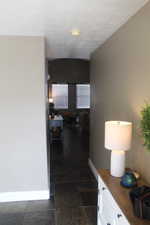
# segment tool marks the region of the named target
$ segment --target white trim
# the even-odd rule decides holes
[[[90,158],[89,157],[88,162],[89,166],[91,170],[97,181],[98,181],[98,175],[99,177],[98,172]]]
[[[0,202],[6,202],[21,201],[38,200],[45,200],[49,199],[49,190],[44,190],[40,191],[33,191],[17,192],[8,192],[0,193]]]

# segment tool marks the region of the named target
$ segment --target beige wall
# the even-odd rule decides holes
[[[45,90],[44,84],[45,70],[44,39],[41,37],[6,37],[0,36],[0,193],[4,192],[29,191],[35,191],[48,190],[47,173],[46,134],[45,109]]]
[[[109,167],[110,153],[104,149],[104,122],[107,120],[123,120],[132,121],[134,126],[133,137],[133,142],[131,151],[127,153],[127,164],[131,167],[136,169],[141,172],[144,177],[150,182],[150,174],[149,170],[150,166],[150,153],[142,145],[142,140],[139,134],[139,128],[140,112],[145,100],[150,100],[150,2],[146,6],[133,17],[102,46],[93,53],[91,57],[91,125],[91,149],[90,156],[92,160],[97,168],[104,167]]]

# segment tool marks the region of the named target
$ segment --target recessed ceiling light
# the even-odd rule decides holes
[[[73,29],[71,32],[72,35],[75,36],[79,36],[80,34],[80,30],[78,29]]]

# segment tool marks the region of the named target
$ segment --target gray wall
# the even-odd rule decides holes
[[[104,122],[107,120],[123,120],[132,121],[134,126],[133,135],[133,142],[131,151],[127,153],[127,165],[138,170],[150,183],[150,174],[149,170],[150,160],[150,154],[142,145],[143,142],[139,130],[140,112],[145,100],[150,101],[150,2],[146,6],[133,17],[104,44],[91,55],[91,98],[92,102],[91,117],[91,148],[90,156],[92,160],[97,168],[105,167],[109,167],[109,162],[110,156],[108,151],[104,149]]]
[[[47,173],[46,137],[45,106],[45,95],[44,82],[45,70],[44,39],[40,37],[14,37],[0,36],[0,75],[1,79],[0,86],[0,101],[1,105],[0,128],[0,192],[34,191],[43,190],[48,190]]]

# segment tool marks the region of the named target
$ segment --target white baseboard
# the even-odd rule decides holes
[[[98,181],[98,172],[90,158],[89,157],[88,162],[89,166],[96,180]]]
[[[39,200],[45,200],[49,199],[49,190],[45,190],[41,191],[35,191],[19,192],[10,192],[0,193],[0,202],[5,202],[22,201]]]

